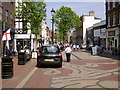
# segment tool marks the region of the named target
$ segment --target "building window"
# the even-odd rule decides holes
[[[113,11],[113,25],[117,24],[116,23],[115,11],[114,13]]]
[[[10,15],[11,23],[12,25],[13,19],[12,13]]]
[[[8,11],[6,9],[6,22],[8,22]]]
[[[120,11],[119,14],[119,18],[118,16],[119,22],[120,25]]]
[[[110,10],[110,1],[108,0],[108,10]]]
[[[120,0],[119,0],[119,4],[120,4]]]
[[[112,2],[112,6],[114,9],[115,5],[115,0],[113,0]]]
[[[11,2],[12,6],[14,3],[12,0]]]
[[[110,27],[110,15],[108,13],[108,27]]]
[[[0,7],[0,21],[2,21],[2,7]]]

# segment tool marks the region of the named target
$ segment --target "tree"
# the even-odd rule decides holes
[[[54,21],[58,31],[58,36],[59,40],[65,41],[63,40],[65,40],[67,36],[67,32],[71,29],[75,28],[80,27],[80,19],[78,15],[73,11],[71,11],[73,10],[69,7],[62,6],[60,9],[55,12],[56,14],[54,17]]]
[[[37,36],[42,29],[42,28],[41,24],[44,19],[45,21],[46,13],[46,4],[43,2],[18,2],[18,7],[16,7],[17,9],[14,14],[16,17],[17,18],[22,19],[25,23],[26,21],[26,25],[31,29],[31,32]]]

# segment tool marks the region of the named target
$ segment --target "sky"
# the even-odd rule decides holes
[[[66,6],[71,7],[72,10],[76,12],[76,14],[80,16],[83,15],[89,15],[89,11],[94,11],[95,13],[95,17],[102,18],[100,19],[105,20],[105,5],[104,1],[98,0],[100,2],[94,2],[95,1],[93,0],[93,2],[86,2],[88,1],[86,0],[83,2],[80,0],[81,1],[75,0],[70,1],[72,0],[63,0],[65,1],[61,0],[61,2],[57,2],[57,0],[56,1],[52,0],[50,1],[52,2],[45,0],[45,2],[47,5],[47,15],[46,19],[47,25],[51,30],[52,25],[51,22],[50,18],[51,20],[51,12],[50,12],[53,7],[55,11],[57,10],[62,6]],[[65,2],[66,1],[68,2]]]

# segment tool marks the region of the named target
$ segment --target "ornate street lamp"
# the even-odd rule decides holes
[[[51,13],[52,17],[52,45],[54,43],[53,38],[54,40],[54,15],[55,11],[52,7]]]

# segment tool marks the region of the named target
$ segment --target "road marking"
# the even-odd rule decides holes
[[[16,88],[22,88],[31,77],[35,72],[37,69],[37,67],[35,67],[23,80],[18,84]]]

